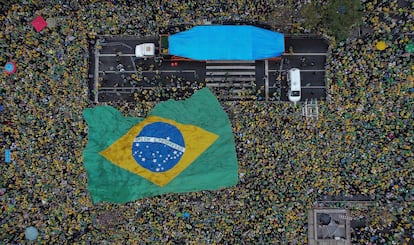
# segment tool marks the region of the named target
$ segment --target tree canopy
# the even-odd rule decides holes
[[[352,27],[356,25],[361,23],[362,15],[362,8],[360,0],[329,0],[323,5],[313,2],[307,4],[301,9],[302,16],[305,20],[305,27],[311,29],[315,29],[319,27],[323,27],[327,29],[329,33],[334,36],[339,40],[342,40],[348,37],[348,33],[349,34]]]

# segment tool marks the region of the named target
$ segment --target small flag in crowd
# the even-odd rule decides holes
[[[377,49],[381,51],[385,50],[388,46],[384,41],[378,41],[375,46],[376,46]]]
[[[83,114],[88,125],[88,143],[83,154],[85,167],[88,174],[88,187],[93,202],[107,201],[117,203],[123,203],[147,196],[152,196],[174,192],[186,192],[217,189],[236,185],[238,181],[238,167],[234,139],[228,117],[215,97],[209,89],[205,88],[196,92],[191,98],[183,101],[177,101],[171,100],[160,103],[150,112],[147,118],[140,118],[124,117],[118,110],[108,106],[100,106],[90,109],[85,109]]]
[[[409,53],[414,53],[414,44],[413,42],[409,42],[405,47],[405,51]]]
[[[39,234],[38,230],[33,226],[29,226],[31,227],[27,227],[25,231],[25,238],[30,241],[32,241],[36,240]]]
[[[6,149],[5,154],[5,161],[6,163],[10,163],[11,161],[11,153],[10,149]]]
[[[17,68],[15,63],[12,61],[10,61],[6,63],[4,69],[5,73],[9,75],[10,75],[16,72]]]
[[[42,31],[46,26],[47,28],[47,23],[45,19],[41,16],[37,16],[31,23],[32,25],[36,30],[38,32]]]

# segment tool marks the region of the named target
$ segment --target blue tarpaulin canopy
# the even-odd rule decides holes
[[[194,27],[189,30],[169,36],[169,54],[196,60],[257,60],[281,56],[284,51],[284,34],[253,26],[243,25],[231,26],[233,25],[206,25],[204,26],[198,26]]]

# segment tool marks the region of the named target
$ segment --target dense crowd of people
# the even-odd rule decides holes
[[[365,36],[332,43],[327,68],[329,88],[328,100],[320,102],[320,114],[317,120],[302,118],[299,109],[287,103],[268,103],[257,101],[222,102],[229,114],[235,137],[239,166],[240,180],[236,187],[220,190],[181,194],[168,194],[139,200],[122,205],[104,203],[92,204],[87,191],[87,176],[82,164],[82,152],[87,142],[87,126],[82,117],[83,108],[94,106],[88,99],[88,40],[98,34],[154,36],[172,24],[189,23],[197,24],[207,19],[225,20],[233,18],[265,21],[276,7],[267,1],[222,0],[192,1],[145,1],[131,3],[124,1],[44,1],[25,1],[10,6],[0,18],[0,65],[12,59],[17,65],[17,71],[14,75],[1,74],[1,106],[0,119],[3,132],[1,150],[11,149],[11,163],[1,163],[0,194],[0,243],[11,244],[24,243],[25,228],[33,226],[39,231],[39,243],[137,243],[181,244],[185,243],[274,244],[306,244],[308,235],[307,214],[323,196],[341,196],[349,198],[355,195],[366,195],[372,197],[368,212],[360,214],[367,220],[364,225],[353,230],[353,243],[358,244],[412,244],[414,240],[413,92],[414,82],[412,55],[406,53],[404,47],[413,40],[413,4],[401,8],[396,1],[363,0],[364,19],[372,30]],[[155,104],[137,100],[136,103],[108,102],[129,116],[144,116]],[[29,24],[36,15],[56,19],[56,27],[46,28],[38,34]],[[374,47],[377,41],[385,41],[389,46],[381,52]]]

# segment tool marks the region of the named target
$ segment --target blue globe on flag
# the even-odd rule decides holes
[[[132,156],[139,165],[152,172],[164,172],[169,170],[175,166],[181,159],[185,151],[185,143],[182,135],[178,128],[168,123],[160,122],[154,122],[143,127],[139,134],[136,136],[132,145]]]

